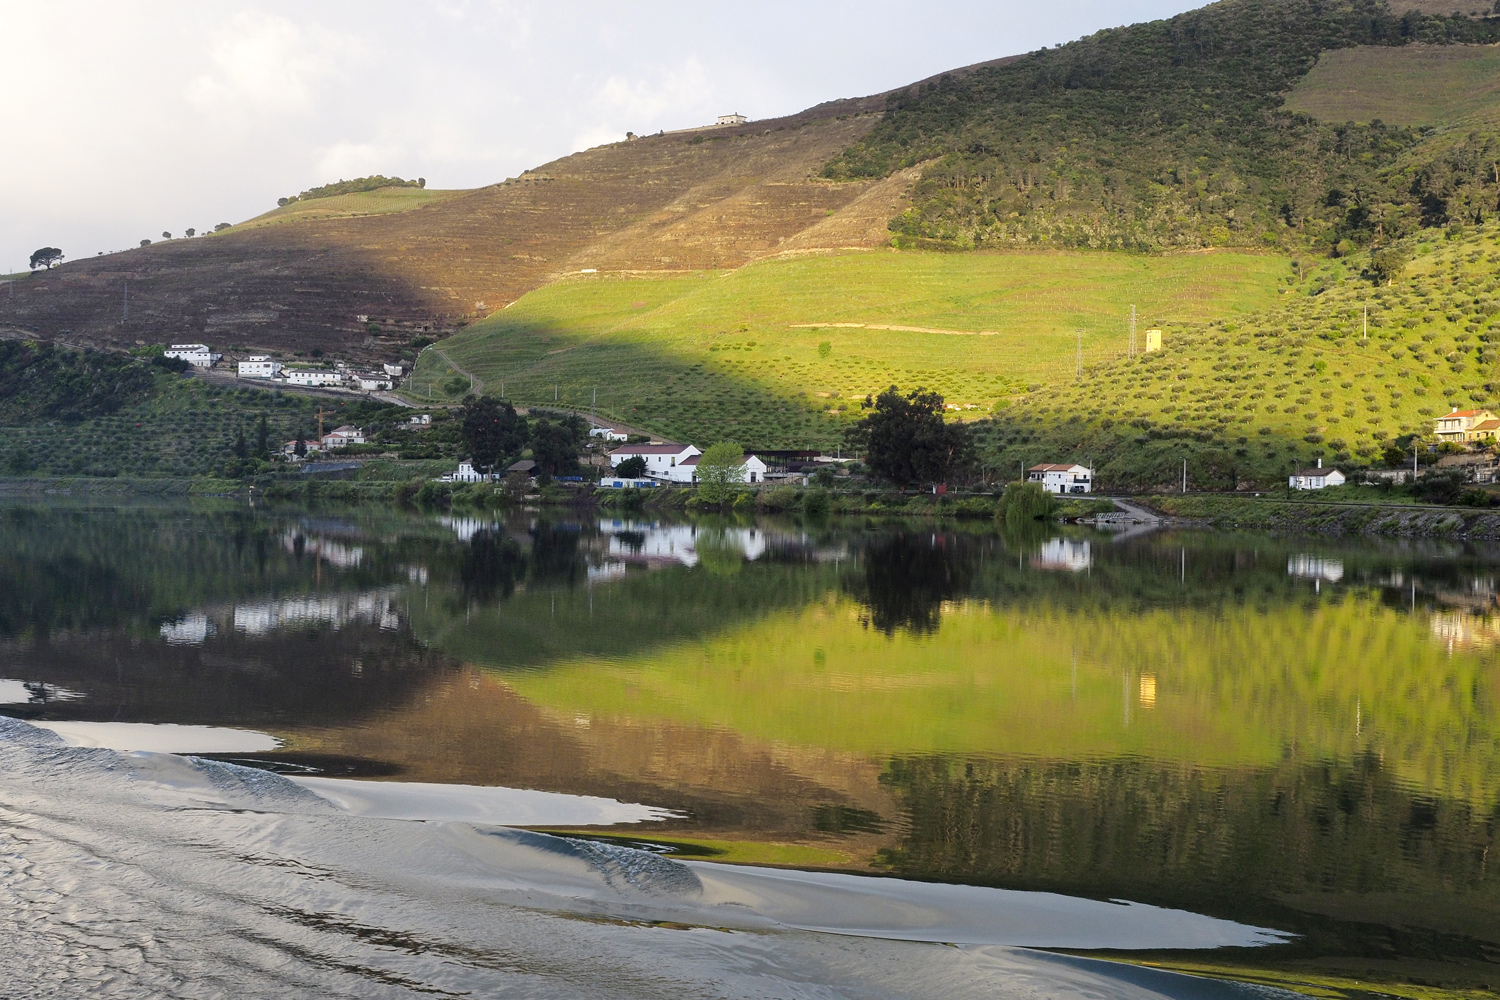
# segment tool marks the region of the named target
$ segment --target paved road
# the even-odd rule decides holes
[[[1146,523],[1157,523],[1163,520],[1160,516],[1136,505],[1112,496],[1111,500],[1117,508],[1139,521]]]

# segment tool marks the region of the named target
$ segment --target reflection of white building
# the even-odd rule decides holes
[[[1334,583],[1339,582],[1344,576],[1344,566],[1340,560],[1307,554],[1295,554],[1289,557],[1287,572],[1289,576],[1304,579],[1319,580]]]
[[[456,516],[444,516],[439,518],[439,523],[453,530],[460,541],[467,543],[478,533],[485,530],[498,530],[499,526],[496,521],[474,517]]]
[[[253,636],[267,635],[283,628],[320,624],[339,629],[352,624],[373,624],[387,630],[399,630],[401,621],[393,606],[394,588],[353,594],[314,595],[270,601],[236,604],[231,612],[234,631]]]
[[[1091,546],[1089,541],[1068,539],[1058,537],[1044,543],[1038,553],[1029,560],[1031,566],[1038,569],[1077,572],[1088,569],[1092,564]]]
[[[163,623],[160,627],[160,634],[169,645],[200,645],[216,632],[215,624],[203,613],[193,612],[173,622]]]
[[[600,520],[599,531],[609,537],[608,554],[614,560],[652,564],[676,563],[694,567],[700,560],[698,548],[702,545],[739,552],[745,559],[754,561],[767,551],[767,538],[764,532],[757,528],[700,529],[693,525],[660,525],[648,522],[635,522],[620,520]]]
[[[1482,615],[1476,615],[1466,611],[1441,610],[1434,613],[1430,621],[1430,628],[1433,636],[1447,645],[1450,651],[1456,647],[1479,648],[1492,648],[1500,638],[1500,619]]]
[[[295,554],[300,549],[303,554],[310,555],[339,568],[347,569],[359,566],[364,558],[363,548],[325,539],[305,535],[294,529],[286,532],[283,537],[283,546],[286,551]]]

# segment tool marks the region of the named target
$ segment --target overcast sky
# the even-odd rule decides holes
[[[325,0],[221,2],[214,0],[87,0],[27,5],[15,0],[0,15],[0,149],[0,271],[21,270],[36,247],[58,245],[72,259],[136,245],[140,239],[243,220],[312,185],[373,173],[427,178],[430,187],[476,187],[572,152],[637,133],[697,125],[734,110],[758,119],[787,114],[829,99],[877,93],[951,68],[1065,41],[1104,27],[1170,15],[1200,4],[1187,0],[989,0],[723,3],[689,0],[637,4],[511,0]]]

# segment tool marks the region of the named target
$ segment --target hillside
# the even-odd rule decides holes
[[[669,270],[734,267],[780,249],[880,245],[908,176],[835,183],[814,177],[821,165],[870,129],[880,99],[829,103],[796,116],[735,127],[662,135],[597,147],[479,190],[458,193],[399,189],[296,203],[212,236],[164,242],[126,252],[70,262],[16,283],[13,297],[0,298],[0,327],[92,346],[129,347],[141,342],[199,339],[224,347],[338,351],[380,357],[422,333],[447,330],[490,312],[559,276],[587,268]],[[122,318],[126,282],[129,286],[129,320]]]
[[[1087,369],[1081,380],[1061,380],[1023,397],[984,428],[987,461],[1001,471],[1042,460],[1090,459],[1099,463],[1102,479],[1118,486],[1172,486],[1185,459],[1192,488],[1223,489],[1248,481],[1273,487],[1293,468],[1320,456],[1333,462],[1383,465],[1385,450],[1414,432],[1426,436],[1433,418],[1451,406],[1494,405],[1500,385],[1494,372],[1500,346],[1500,225],[1491,223],[1459,233],[1432,232],[1414,247],[1417,259],[1392,285],[1381,286],[1333,261],[1271,309],[1240,319],[1168,328],[1162,353],[1102,362]]]
[[[1284,257],[1235,253],[1151,257],[1070,253],[961,255],[887,251],[769,259],[735,271],[658,275],[578,275],[531,293],[503,311],[424,352],[407,392],[415,401],[456,400],[470,388],[467,376],[453,380],[455,368],[478,378],[484,390],[524,404],[556,402],[586,409],[597,405],[599,415],[699,443],[730,436],[757,448],[836,447],[864,397],[893,382],[937,388],[968,417],[990,414],[997,403],[1072,375],[1079,329],[1089,363],[1126,349],[1129,305],[1137,304],[1142,330],[1151,323],[1196,324],[1269,307],[1292,270]]]
[[[892,227],[904,243],[961,248],[1033,244],[1146,250],[1225,245],[1300,247],[1343,253],[1431,225],[1494,210],[1500,178],[1475,156],[1456,162],[1449,144],[1432,144],[1423,130],[1374,121],[1326,123],[1283,109],[1283,98],[1324,54],[1354,47],[1495,42],[1500,39],[1500,18],[1398,12],[1411,3],[1370,0],[1225,0],[1171,19],[1098,32],[1071,44],[894,93],[882,122],[824,169],[829,178],[877,177],[903,166],[926,163],[910,207]],[[1396,172],[1402,160],[1451,169]],[[1454,196],[1469,187],[1475,196],[1455,205]]]

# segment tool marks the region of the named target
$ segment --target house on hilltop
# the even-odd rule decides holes
[[[1027,470],[1026,481],[1040,484],[1047,491],[1058,494],[1085,494],[1091,492],[1094,477],[1092,468],[1076,464],[1055,464],[1043,463],[1034,466]]]
[[[1324,469],[1320,457],[1316,467],[1296,471],[1289,478],[1289,488],[1301,490],[1316,490],[1344,484],[1347,478],[1338,470],[1334,468]]]
[[[716,125],[721,126],[729,126],[745,124],[749,121],[748,117],[736,112],[731,114],[718,116],[716,119]]]
[[[222,358],[222,354],[215,353],[206,345],[199,343],[191,344],[173,344],[163,353],[166,357],[180,359],[195,367],[210,368]]]
[[[1453,443],[1469,443],[1483,441],[1494,441],[1500,437],[1500,419],[1488,409],[1456,410],[1435,419],[1435,434],[1441,441]]]
[[[352,444],[365,444],[366,440],[362,429],[349,425],[344,425],[333,430],[322,437],[322,445],[325,450],[342,447]]]

